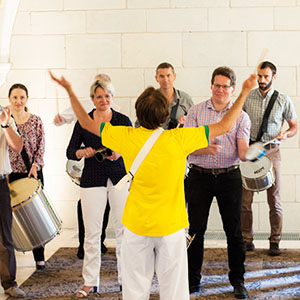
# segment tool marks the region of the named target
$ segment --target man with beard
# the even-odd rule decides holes
[[[280,177],[281,159],[279,146],[280,142],[295,135],[297,131],[297,124],[296,113],[291,99],[287,96],[277,92],[272,88],[273,80],[277,78],[276,71],[276,67],[272,62],[265,61],[258,67],[258,82],[259,88],[252,90],[247,97],[244,105],[244,109],[249,115],[251,122],[250,140],[253,142],[260,141],[264,143],[276,138],[276,140],[265,147],[267,151],[266,155],[272,162],[275,175],[275,182],[267,191],[267,197],[269,208],[269,217],[271,228],[271,233],[269,238],[270,244],[268,255],[272,256],[276,256],[280,255],[279,245],[282,229],[282,211],[280,193],[281,182]],[[253,192],[243,189],[242,206],[241,214],[242,232],[246,251],[252,251],[256,248],[253,243],[253,219],[251,206],[253,201]],[[266,108],[271,100],[273,94],[278,93],[270,113],[268,121],[265,126],[261,126]],[[287,121],[289,128],[282,131],[284,120]],[[263,131],[260,127],[264,128]]]

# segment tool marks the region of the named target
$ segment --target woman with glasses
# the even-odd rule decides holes
[[[85,297],[91,293],[95,293],[99,291],[99,277],[101,261],[100,238],[102,227],[103,216],[108,199],[109,201],[114,225],[116,241],[116,251],[118,270],[118,280],[121,290],[120,250],[123,228],[121,221],[123,211],[128,192],[126,187],[120,191],[114,187],[121,178],[126,174],[123,160],[118,153],[114,152],[110,153],[110,149],[99,151],[102,153],[102,157],[97,150],[104,148],[101,141],[97,136],[83,129],[77,121],[67,150],[67,155],[68,159],[76,160],[85,159],[84,167],[80,182],[80,190],[82,205],[83,218],[85,226],[84,255],[83,268],[82,273],[84,281],[84,285],[76,294],[77,297]],[[95,107],[88,115],[99,124],[99,129],[102,122],[109,122],[114,125],[119,125],[132,126],[131,122],[128,117],[112,109],[111,106],[113,99],[113,84],[98,80],[92,84],[90,91],[90,95]]]

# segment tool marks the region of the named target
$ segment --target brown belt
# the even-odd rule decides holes
[[[228,173],[239,168],[239,166],[237,165],[226,168],[222,168],[208,169],[197,166],[191,163],[190,168],[199,171],[201,173],[207,173],[215,175],[226,173]]]

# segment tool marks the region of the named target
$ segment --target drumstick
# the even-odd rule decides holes
[[[264,147],[269,144],[277,140],[277,137],[273,138],[273,139],[269,141],[264,143],[262,146]]]
[[[262,50],[260,56],[257,62],[257,64],[254,70],[254,72],[255,74],[258,70],[261,63],[263,62],[269,51],[269,49],[265,48],[263,49]]]
[[[264,147],[269,144],[279,139],[277,138],[280,136],[278,136],[269,141],[264,143],[262,146]],[[289,131],[287,131],[286,134],[287,135],[291,132]]]

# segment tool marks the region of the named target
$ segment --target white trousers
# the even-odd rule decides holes
[[[84,285],[89,286],[95,286],[99,287],[99,277],[101,262],[100,238],[102,229],[103,216],[108,199],[111,208],[110,213],[113,220],[116,240],[116,252],[118,271],[118,281],[121,286],[121,277],[120,254],[121,247],[121,243],[124,230],[124,226],[121,224],[121,220],[128,192],[128,187],[126,186],[120,191],[114,187],[110,179],[108,178],[107,187],[103,187],[81,188],[80,190],[82,206],[82,210],[85,229],[84,252],[84,257],[82,274],[84,281]]]
[[[131,232],[125,226],[121,250],[122,279],[123,295],[123,300],[148,300],[150,293],[152,279],[155,271],[157,276],[159,284],[160,296],[160,300],[189,300],[188,277],[187,254],[185,237],[185,233],[184,229],[167,236],[159,237],[150,237],[137,235]]]

